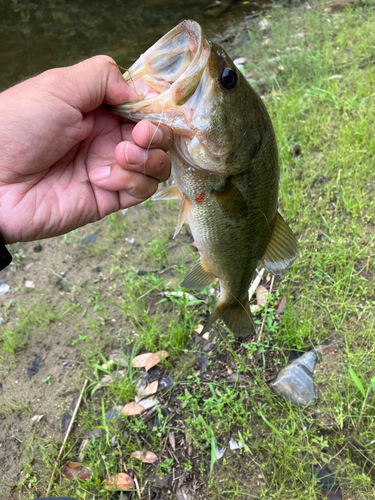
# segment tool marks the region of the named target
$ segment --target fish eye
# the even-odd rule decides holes
[[[237,84],[238,80],[237,73],[230,67],[226,67],[223,71],[221,77],[221,82],[224,88],[228,90],[231,90],[235,88]]]

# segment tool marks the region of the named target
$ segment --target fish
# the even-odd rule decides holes
[[[198,23],[192,20],[185,20],[170,31],[146,51],[123,75],[126,81],[138,93],[139,101],[111,106],[111,111],[134,121],[148,119],[155,124],[164,124],[173,131],[173,145],[170,151],[174,184],[155,194],[153,200],[181,200],[175,237],[186,221],[189,225],[200,256],[180,285],[184,289],[201,290],[219,281],[220,291],[218,303],[205,324],[202,335],[220,318],[234,335],[241,337],[254,333],[254,323],[251,315],[248,290],[259,262],[271,274],[284,274],[299,254],[296,238],[278,211],[279,166],[276,139],[271,119],[262,100],[221,46],[209,41]]]

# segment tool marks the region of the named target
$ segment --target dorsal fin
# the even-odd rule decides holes
[[[165,188],[153,195],[151,199],[156,201],[163,201],[177,199],[175,200],[180,200],[182,199],[182,195],[175,185],[167,188]]]
[[[196,290],[201,290],[212,285],[216,280],[216,279],[210,272],[205,265],[201,257],[189,272],[184,279],[180,284],[181,287]]]
[[[191,203],[189,199],[186,195],[182,195],[182,201],[178,217],[177,227],[173,236],[173,238],[175,238],[181,229],[182,226],[186,220],[188,214],[191,208]]]
[[[275,275],[284,273],[293,263],[297,257],[298,253],[298,244],[291,230],[284,220],[281,215],[277,211],[271,238],[268,244],[262,259],[265,269],[270,273]]]
[[[221,318],[232,333],[237,336],[246,336],[255,332],[255,328],[250,310],[248,297],[243,300],[243,301],[236,304],[227,305],[227,304],[219,302],[213,312],[210,316],[201,333],[202,335],[215,323],[217,319]]]

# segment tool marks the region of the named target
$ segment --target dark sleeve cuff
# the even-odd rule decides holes
[[[3,238],[0,233],[0,271],[2,270],[9,265],[12,261],[12,257],[5,245],[5,242]]]

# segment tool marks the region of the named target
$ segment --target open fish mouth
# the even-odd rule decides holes
[[[207,94],[212,94],[209,90],[210,83],[208,63],[211,52],[210,44],[205,37],[199,24],[190,20],[185,20],[169,32],[145,52],[123,76],[128,84],[135,90],[139,97],[139,101],[112,106],[110,111],[134,120],[140,120],[146,118],[158,123],[165,123],[176,133],[192,135],[192,123],[202,111],[202,97],[205,101],[204,114],[208,113],[207,104]]]

